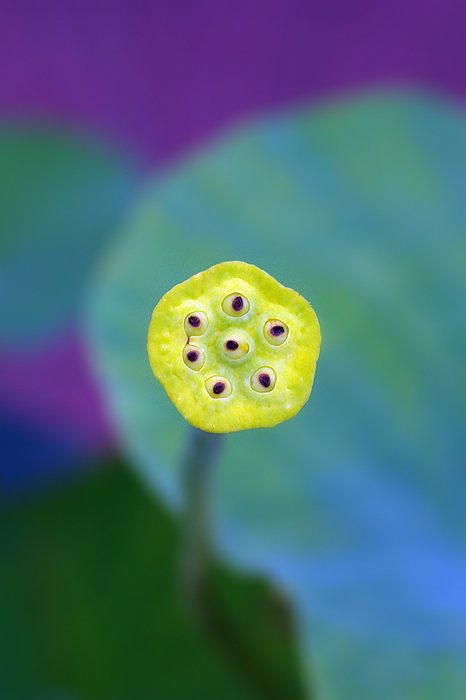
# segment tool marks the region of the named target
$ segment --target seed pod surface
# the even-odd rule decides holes
[[[311,392],[320,345],[320,330],[315,312],[306,300],[294,290],[283,286],[265,272],[253,265],[237,261],[218,264],[177,285],[165,294],[154,309],[148,335],[148,352],[152,370],[179,411],[191,424],[205,431],[223,433],[252,428],[273,426],[295,415],[306,402]]]

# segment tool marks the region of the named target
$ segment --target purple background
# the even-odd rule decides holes
[[[359,86],[397,80],[433,86],[464,96],[466,89],[466,4],[463,0],[373,1],[318,0],[313,2],[256,0],[228,2],[190,0],[170,2],[131,0],[84,0],[74,3],[52,0],[38,3],[34,0],[3,0],[0,7],[0,95],[1,109],[24,113],[39,112],[116,135],[145,155],[150,162],[171,157],[199,139],[208,138],[213,131],[255,111]]]
[[[255,0],[230,2],[206,1],[151,2],[140,0],[84,0],[80,2],[5,0],[0,4],[0,114],[4,117],[40,116],[104,135],[136,152],[150,168],[163,164],[237,121],[279,107],[310,99],[315,100],[356,89],[400,83],[437,89],[462,99],[466,94],[466,3],[462,0],[368,2],[336,0],[319,0],[315,2]],[[111,443],[111,431],[89,372],[77,329],[39,350],[30,349],[2,354],[0,408],[16,424],[57,437],[80,455],[106,450]]]

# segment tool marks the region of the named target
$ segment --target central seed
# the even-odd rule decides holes
[[[259,382],[264,388],[268,388],[269,387],[271,382],[270,377],[270,375],[265,373],[261,373],[258,378]]]
[[[280,325],[274,325],[270,330],[271,334],[274,336],[278,336],[284,333],[284,327]]]
[[[243,300],[241,296],[238,296],[233,299],[232,304],[233,309],[237,312],[240,311],[243,307]]]
[[[197,328],[201,325],[200,317],[193,315],[188,318],[188,322],[192,327]]]
[[[216,382],[213,387],[212,389],[213,393],[217,395],[221,394],[224,390],[225,388],[225,384],[222,382]]]
[[[225,346],[227,350],[234,351],[238,349],[239,345],[237,341],[233,340],[228,340],[227,342],[226,340]]]
[[[187,359],[191,362],[195,362],[198,358],[198,353],[195,351],[191,351],[187,353]]]

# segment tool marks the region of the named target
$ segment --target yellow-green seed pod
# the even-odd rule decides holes
[[[237,261],[218,264],[177,285],[165,294],[154,309],[148,335],[148,352],[152,370],[181,414],[194,426],[208,432],[225,433],[251,428],[273,426],[295,415],[307,401],[311,392],[321,340],[319,325],[315,312],[306,300],[294,290],[283,286],[265,272],[253,265]]]

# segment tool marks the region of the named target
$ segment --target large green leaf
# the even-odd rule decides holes
[[[108,240],[135,190],[137,180],[135,163],[128,156],[99,141],[70,131],[32,123],[28,125],[5,125],[0,128],[0,293],[2,300],[0,315],[0,341],[5,345],[30,342],[71,323],[78,312],[83,290],[103,244]]]
[[[466,695],[466,598],[464,452],[465,448],[466,334],[465,330],[466,124],[463,112],[432,98],[416,95],[381,94],[270,117],[220,141],[152,185],[107,261],[93,294],[89,327],[97,363],[123,441],[144,477],[175,506],[181,502],[178,461],[187,427],[150,373],[144,341],[152,308],[163,293],[192,274],[222,260],[241,259],[256,264],[312,301],[321,322],[323,341],[312,398],[296,418],[270,430],[243,432],[229,436],[214,481],[215,538],[220,551],[241,566],[266,573],[293,595],[300,621],[303,658],[322,697],[334,700],[459,699]]]
[[[90,471],[79,483],[62,485],[58,491],[12,505],[2,502],[0,517],[0,695],[3,700],[188,700],[254,700],[259,696],[252,680],[235,658],[236,664],[226,657],[222,649],[184,615],[177,572],[179,535],[176,524],[159,502],[142,489],[120,462],[113,461]],[[232,635],[243,634],[243,649],[254,668],[266,673],[281,696],[291,700],[302,699],[294,646],[283,615],[278,615],[277,598],[263,580],[240,577],[223,566],[216,565],[211,585],[223,615],[229,620]]]

